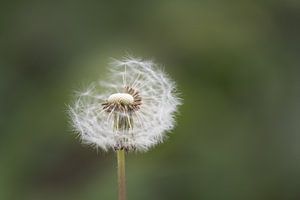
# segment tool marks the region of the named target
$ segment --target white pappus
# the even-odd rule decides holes
[[[163,141],[167,132],[174,128],[175,121],[174,116],[181,101],[177,94],[175,84],[166,73],[161,70],[154,62],[133,58],[125,58],[123,59],[114,61],[110,67],[107,80],[92,84],[89,88],[82,92],[77,93],[75,101],[69,108],[69,112],[72,124],[76,132],[78,132],[83,143],[89,144],[106,150],[111,149],[118,150],[123,149],[127,151],[146,151],[150,148]]]

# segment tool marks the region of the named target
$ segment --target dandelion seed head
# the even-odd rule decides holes
[[[75,103],[70,107],[69,111],[74,129],[78,132],[82,142],[101,148],[104,150],[112,149],[116,150],[123,149],[127,151],[146,151],[164,140],[167,132],[173,129],[175,124],[175,114],[179,105],[181,104],[181,99],[177,96],[175,83],[153,62],[134,58],[126,58],[122,60],[115,60],[109,68],[109,73],[107,79],[91,86],[87,90],[77,93]]]

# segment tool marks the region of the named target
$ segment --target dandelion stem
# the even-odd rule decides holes
[[[125,170],[125,153],[124,149],[120,150],[117,150],[117,154],[118,172],[118,188],[119,200],[126,200],[126,187]]]

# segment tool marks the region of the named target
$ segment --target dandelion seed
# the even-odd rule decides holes
[[[93,84],[86,91],[78,92],[77,98],[74,105],[70,107],[70,115],[72,119],[73,126],[78,133],[83,142],[106,150],[111,149],[115,150],[124,149],[127,151],[137,150],[138,151],[146,151],[157,144],[162,142],[165,137],[167,132],[173,128],[175,123],[174,116],[178,106],[181,102],[176,93],[174,82],[154,63],[150,61],[144,61],[140,59],[130,58],[124,58],[126,59],[114,61],[109,69],[110,71],[108,79],[97,84]]]

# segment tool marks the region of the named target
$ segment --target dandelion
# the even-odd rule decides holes
[[[154,62],[131,58],[126,58],[122,60],[115,60],[110,67],[107,80],[92,84],[89,88],[82,92],[78,92],[76,100],[69,110],[74,129],[78,132],[82,142],[107,151],[111,149],[117,152],[118,164],[119,188],[119,200],[125,200],[125,152],[137,151],[144,152],[163,141],[166,137],[166,133],[173,129],[175,122],[174,116],[181,101],[176,92],[175,83],[169,78],[167,74],[163,71]]]

